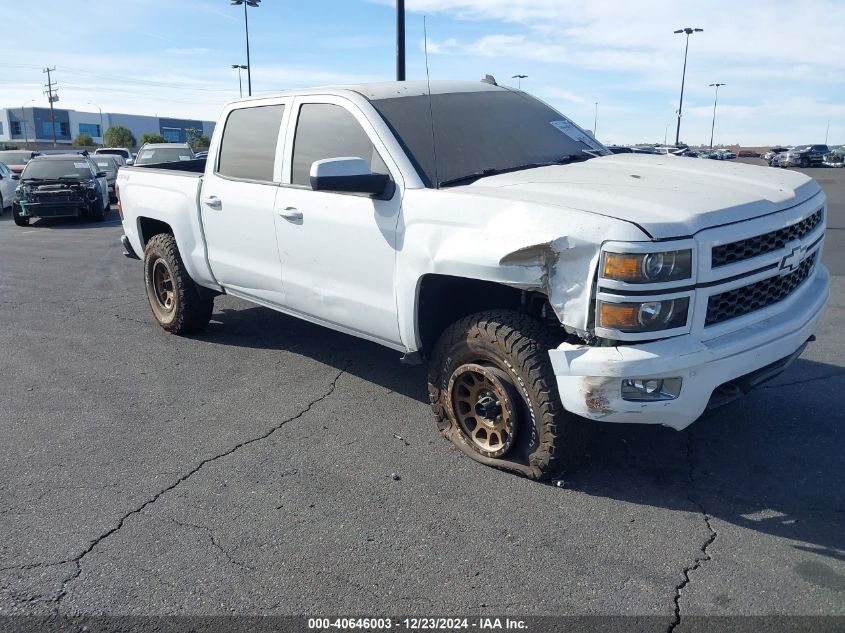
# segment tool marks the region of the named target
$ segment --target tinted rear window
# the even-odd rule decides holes
[[[270,105],[233,110],[228,116],[222,138],[217,171],[221,175],[227,177],[272,182],[278,137],[285,105]]]

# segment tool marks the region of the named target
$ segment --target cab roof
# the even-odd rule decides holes
[[[270,98],[277,96],[311,95],[324,93],[353,92],[357,93],[372,101],[382,99],[429,95],[429,85],[431,94],[507,91],[516,91],[515,89],[496,85],[482,81],[435,80],[430,82],[423,80],[413,80],[411,81],[395,81],[340,85],[332,85],[303,89],[293,89],[253,96],[236,102]]]

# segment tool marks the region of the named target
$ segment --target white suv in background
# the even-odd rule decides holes
[[[134,165],[134,154],[127,148],[113,147],[111,148],[99,148],[93,153],[98,154],[107,154],[122,157],[126,165]]]

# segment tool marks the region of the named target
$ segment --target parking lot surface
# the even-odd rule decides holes
[[[824,259],[832,274],[832,300],[817,339],[786,373],[741,401],[707,415],[684,432],[642,426],[597,424],[586,464],[556,484],[541,484],[478,465],[439,437],[426,401],[424,368],[399,365],[398,353],[227,297],[219,297],[207,332],[187,339],[168,335],[155,324],[144,294],[140,263],[123,258],[116,212],[101,224],[40,221],[27,228],[14,226],[8,212],[0,220],[0,438],[0,614],[95,613],[146,614],[618,614],[651,615],[658,631],[694,615],[845,614],[845,380],[845,170],[808,169],[829,196],[829,223]]]

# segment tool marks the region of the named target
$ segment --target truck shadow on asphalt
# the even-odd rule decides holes
[[[718,520],[797,542],[791,546],[845,562],[845,457],[841,439],[845,421],[842,405],[834,395],[845,391],[845,368],[799,358],[784,374],[734,403],[707,413],[684,432],[650,425],[591,423],[592,442],[585,462],[577,471],[563,475],[563,488],[633,504],[707,514],[718,533]],[[197,338],[214,344],[285,351],[302,355],[426,404],[426,368],[399,364],[399,352],[262,308],[216,310],[208,331]],[[509,476],[492,470],[495,476]],[[432,418],[431,433],[436,434]],[[702,518],[702,533],[707,531]]]

